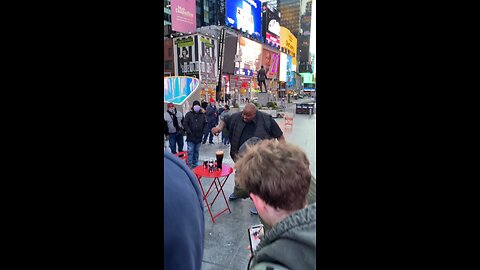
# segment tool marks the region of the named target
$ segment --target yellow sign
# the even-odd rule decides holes
[[[281,26],[280,29],[280,46],[286,50],[288,50],[289,51],[285,52],[294,58],[296,58],[297,48],[297,38],[286,28]]]

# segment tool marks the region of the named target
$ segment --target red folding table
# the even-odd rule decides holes
[[[211,174],[208,170],[208,168],[203,168],[203,164],[194,168],[194,173],[197,177],[200,186],[202,191],[202,195],[214,224],[216,218],[227,210],[231,213],[227,199],[223,190],[224,185],[228,179],[228,178],[233,172],[233,168],[226,164],[222,164],[222,170],[214,170]],[[211,209],[218,196],[218,195],[222,194],[227,207],[217,214],[213,216]],[[201,178],[214,178],[208,189],[205,193],[202,183]],[[211,203],[208,202],[208,196],[216,190],[216,195]],[[215,186],[215,190],[212,189],[213,186]]]

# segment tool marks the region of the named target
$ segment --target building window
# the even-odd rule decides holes
[[[164,67],[166,70],[170,70],[174,69],[172,67],[172,61],[164,61]]]

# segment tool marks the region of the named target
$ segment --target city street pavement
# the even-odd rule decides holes
[[[249,259],[247,227],[260,223],[258,216],[251,215],[249,210],[254,206],[250,199],[229,201],[229,205],[232,212],[225,212],[215,219],[216,224],[213,223],[206,207],[204,211],[205,217],[205,239],[204,254],[202,268],[204,270],[218,270],[222,269],[241,270],[247,269]],[[316,178],[316,115],[294,115],[295,103],[304,103],[311,102],[311,99],[301,99],[294,101],[287,106],[286,112],[294,116],[293,128],[289,127],[285,128],[283,118],[276,118],[277,122],[284,132],[284,135],[287,141],[301,147],[306,153],[310,161],[310,168],[312,173]],[[229,164],[233,166],[233,162],[230,156],[229,145],[225,146],[220,143],[220,135],[214,139],[215,145],[205,144],[200,147],[200,153],[199,162],[211,158],[215,159],[215,152],[218,148],[224,150],[224,163]],[[231,174],[224,187],[225,195],[228,197],[233,191],[235,174]],[[222,196],[219,196],[212,209],[214,215],[225,208],[226,206]],[[202,178],[203,187],[208,187],[212,180]],[[243,105],[239,107],[242,109]]]

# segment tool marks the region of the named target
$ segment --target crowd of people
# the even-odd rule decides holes
[[[165,207],[165,232],[176,231],[165,240],[165,269],[201,269],[203,250],[204,230],[203,203],[200,190],[192,169],[198,165],[199,150],[202,144],[213,143],[213,137],[222,134],[222,144],[230,146],[230,155],[235,164],[235,185],[233,193],[229,195],[229,200],[250,199],[254,206],[250,212],[259,216],[266,230],[249,263],[249,269],[315,269],[316,259],[316,180],[311,174],[309,167],[310,163],[304,151],[297,146],[286,142],[282,131],[275,120],[269,115],[258,110],[254,104],[246,104],[242,111],[232,113],[228,105],[217,108],[215,100],[211,99],[209,103],[194,101],[190,111],[183,115],[176,111],[173,104],[168,104],[164,119],[165,134],[173,154],[183,150],[183,135],[186,135],[188,160],[187,164],[165,150]],[[188,217],[174,215],[180,213],[189,213]],[[178,206],[173,206],[178,201],[186,201]],[[182,137],[182,144],[178,143],[179,133]]]

